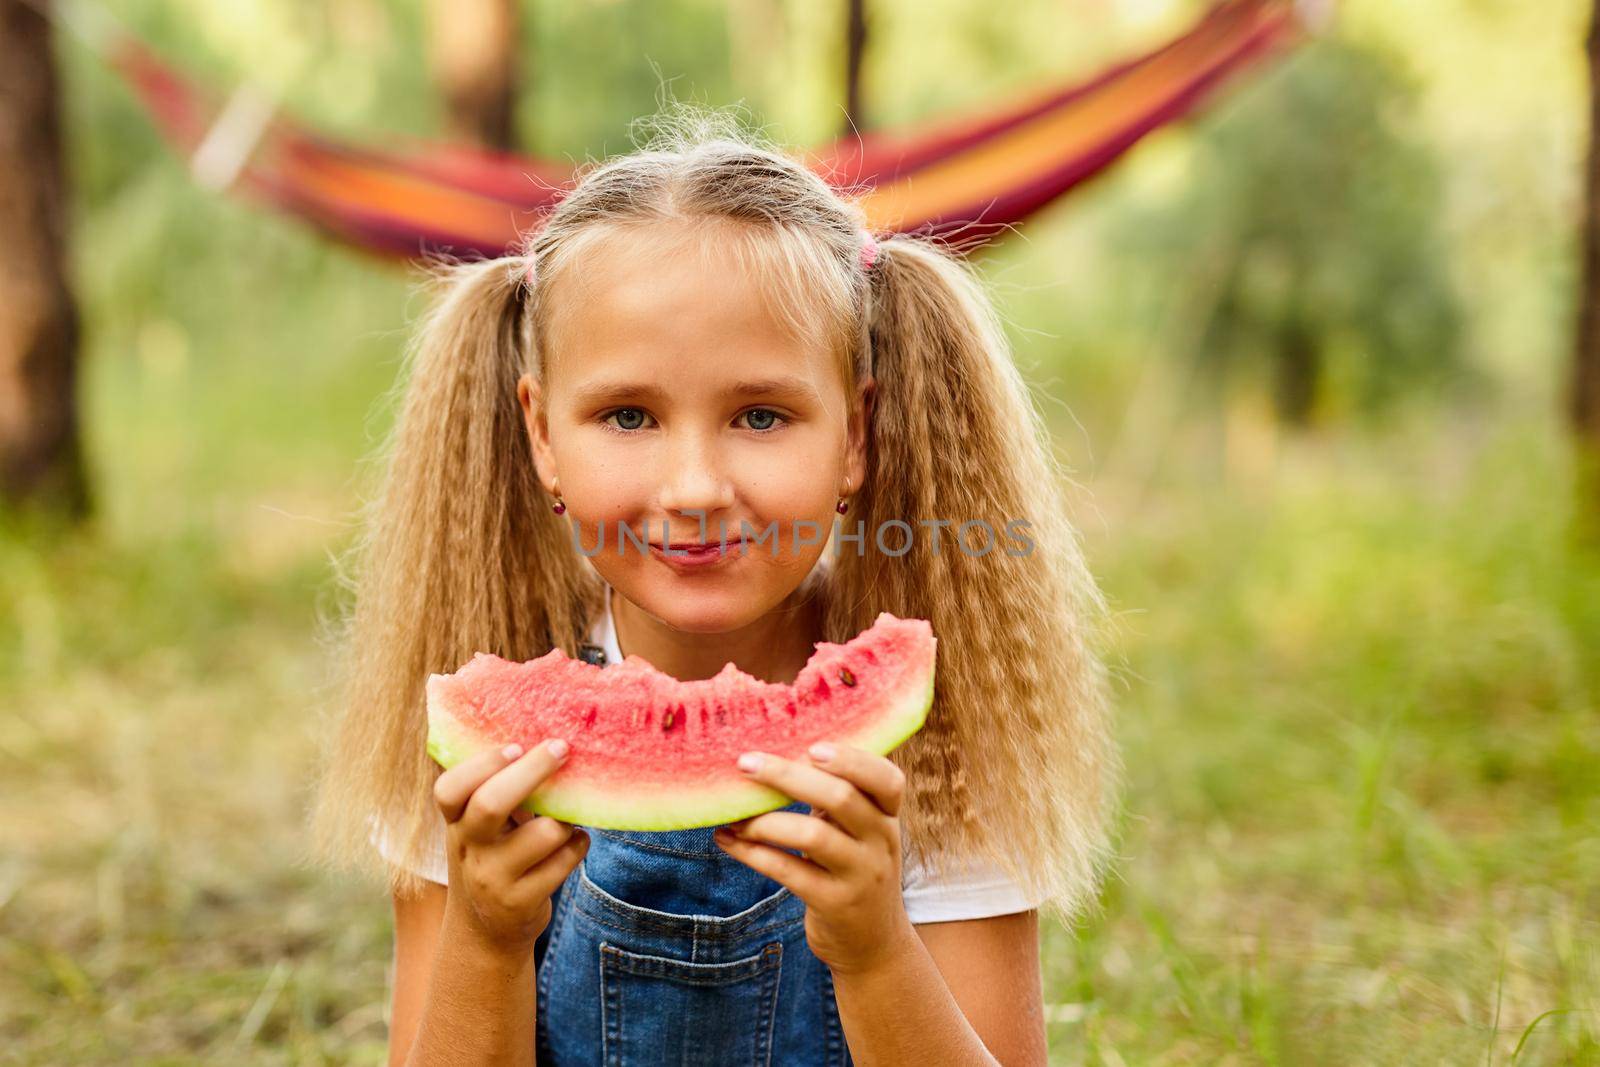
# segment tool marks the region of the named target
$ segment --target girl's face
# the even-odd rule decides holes
[[[621,594],[672,629],[701,634],[737,631],[780,606],[819,560],[831,531],[837,500],[856,491],[864,478],[864,402],[871,400],[870,381],[852,406],[837,358],[818,344],[795,339],[765,305],[756,280],[745,276],[731,256],[701,255],[667,229],[658,243],[640,246],[632,236],[604,241],[579,267],[585,278],[560,298],[550,322],[543,388],[526,375],[518,385],[538,473],[546,488],[560,495],[591,565]],[[712,544],[712,562],[684,563],[661,549],[684,544]],[[623,525],[650,546],[643,552],[619,534]],[[730,551],[714,550],[724,536]]]

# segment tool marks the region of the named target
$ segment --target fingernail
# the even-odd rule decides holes
[[[754,773],[760,770],[764,762],[764,758],[761,754],[750,752],[740,756],[737,761],[738,768],[747,773]]]
[[[570,748],[568,743],[562,739],[552,739],[547,744],[547,749],[552,756],[557,759],[564,759],[569,752]]]
[[[824,742],[820,742],[810,747],[809,752],[812,757],[818,761],[825,762],[834,758],[836,754],[836,749],[832,744]]]
[[[516,759],[523,751],[521,744],[512,743],[503,747],[502,754],[506,759]]]

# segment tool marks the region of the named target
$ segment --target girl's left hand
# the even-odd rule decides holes
[[[901,837],[898,817],[905,786],[904,775],[889,759],[852,747],[821,744],[812,747],[808,764],[761,753],[746,753],[739,762],[747,776],[811,806],[811,814],[775,810],[718,828],[713,838],[730,855],[789,889],[806,904],[806,936],[812,951],[835,972],[869,970],[908,943],[914,933],[904,908],[901,881]],[[744,767],[751,755],[758,760],[754,771]],[[785,847],[805,853],[803,858],[784,851]]]

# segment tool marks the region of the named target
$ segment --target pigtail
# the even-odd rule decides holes
[[[919,239],[898,237],[883,242],[872,270],[867,322],[870,368],[877,385],[870,432],[869,470],[841,532],[863,531],[862,549],[840,540],[827,612],[828,640],[844,642],[871,624],[878,611],[929,619],[940,643],[935,702],[925,727],[892,756],[908,778],[902,821],[910,849],[935,870],[967,856],[996,862],[1057,915],[1070,918],[1095,898],[1106,848],[1108,811],[1121,766],[1109,733],[1105,677],[1092,645],[1102,603],[1065,512],[1061,473],[986,294],[966,263]]]
[[[382,489],[364,508],[363,536],[352,550],[354,603],[340,636],[346,647],[338,723],[322,775],[313,828],[319,858],[341,866],[377,856],[369,840],[372,817],[380,821],[403,867],[388,867],[391,888],[411,892],[421,883],[407,868],[426,866],[439,825],[431,787],[440,770],[427,754],[424,685],[428,674],[453,671],[477,651],[488,651],[519,662],[560,647],[573,655],[598,593],[536,474],[515,385],[533,357],[526,256],[434,265],[435,298],[413,338],[402,410],[379,458],[386,461]]]

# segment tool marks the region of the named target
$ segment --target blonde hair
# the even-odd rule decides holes
[[[1109,730],[1106,676],[1093,646],[1104,607],[1065,512],[1063,477],[985,291],[970,265],[932,240],[897,234],[882,241],[870,272],[857,258],[867,235],[859,205],[800,162],[707,115],[671,122],[642,150],[589,166],[516,256],[431,267],[438,292],[407,353],[404,406],[378,457],[387,468],[381,491],[367,503],[346,586],[356,594],[337,636],[343,653],[339,719],[322,773],[313,828],[318,857],[341,866],[379,862],[367,839],[369,817],[389,826],[402,863],[417,867],[439,824],[430,789],[439,769],[425,753],[424,681],[429,673],[452,671],[479,650],[522,661],[584,640],[603,589],[536,476],[515,387],[522,372],[542,376],[551,311],[597,241],[662,222],[683,222],[754,271],[793,328],[838,352],[850,397],[868,374],[878,383],[870,422],[868,472],[851,511],[867,532],[866,552],[838,551],[823,596],[826,641],[846,642],[883,612],[929,620],[939,643],[935,701],[924,727],[890,756],[908,777],[901,822],[909,851],[936,872],[965,857],[995,862],[1059,917],[1071,918],[1095,898],[1108,850],[1108,823],[1122,768]],[[971,555],[948,544],[959,523],[981,519],[998,531],[1018,517],[1031,522],[1032,553]],[[920,534],[900,557],[873,550],[872,530],[893,521],[951,520],[938,555]],[[386,869],[393,892],[416,892],[419,877],[393,864]]]

